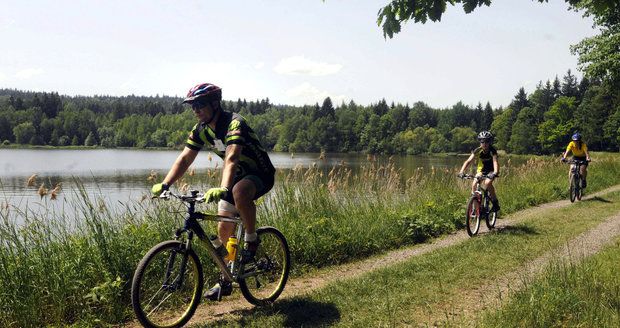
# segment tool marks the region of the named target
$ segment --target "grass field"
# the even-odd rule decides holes
[[[180,225],[178,216],[171,213],[178,210],[174,203],[157,202],[128,204],[124,214],[114,213],[109,207],[78,189],[69,191],[81,194],[81,203],[73,204],[84,220],[72,224],[59,212],[34,217],[26,211],[16,213],[24,225],[16,226],[7,213],[18,209],[0,208],[0,238],[3,244],[0,250],[0,326],[23,327],[79,323],[85,325],[114,324],[132,318],[129,296],[129,284],[137,262],[150,247],[163,240],[170,239],[176,227]],[[319,268],[340,264],[416,243],[462,228],[465,202],[469,192],[469,185],[457,179],[455,170],[419,170],[406,178],[394,164],[380,165],[372,161],[356,174],[346,167],[337,166],[327,175],[316,169],[297,169],[279,178],[276,187],[259,207],[259,225],[275,225],[285,234],[290,244],[294,265],[294,276]],[[534,156],[526,165],[512,166],[508,163],[502,170],[502,176],[496,183],[504,214],[528,207],[567,197],[567,166],[560,165],[556,159]],[[588,193],[620,182],[620,155],[599,153],[592,156],[597,160],[590,167]],[[211,181],[194,178],[193,185],[208,185]]]

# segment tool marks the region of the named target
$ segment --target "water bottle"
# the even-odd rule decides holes
[[[238,240],[233,236],[231,237],[230,237],[227,243],[226,248],[228,254],[225,258],[230,261],[234,261],[235,260],[238,243]]]
[[[227,251],[226,248],[220,240],[216,235],[211,235],[209,238],[216,251],[217,255],[223,258],[224,257],[227,255]]]

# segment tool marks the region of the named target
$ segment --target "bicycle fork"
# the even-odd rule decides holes
[[[173,250],[170,255],[167,262],[165,274],[164,281],[162,285],[162,289],[169,291],[175,291],[180,289],[183,285],[183,281],[187,265],[189,254],[189,250],[191,247],[191,241],[193,237],[193,233],[190,230],[188,233],[188,238],[181,245],[178,250]],[[171,277],[174,272],[174,268],[176,261],[177,254],[182,257],[178,271],[178,275],[176,277]],[[182,231],[177,231],[175,238],[179,241]],[[170,282],[171,278],[174,280]]]

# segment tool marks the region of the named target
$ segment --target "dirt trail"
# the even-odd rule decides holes
[[[430,242],[392,251],[386,254],[376,256],[357,262],[350,263],[315,272],[310,276],[299,277],[289,280],[280,299],[285,299],[309,293],[332,282],[357,277],[371,271],[393,265],[432,251],[461,243],[469,238],[466,231],[462,230],[456,233],[435,239]],[[510,284],[516,281],[523,281],[524,276],[534,276],[553,258],[560,256],[567,256],[570,250],[579,245],[583,252],[582,257],[595,253],[606,243],[615,236],[620,234],[620,214],[607,220],[602,224],[572,240],[566,247],[562,254],[555,253],[546,254],[528,264],[523,271],[514,272],[499,279],[499,282],[485,289],[479,289],[474,294],[462,295],[468,300],[482,308],[498,301],[509,291],[516,288]],[[234,317],[253,307],[236,292],[235,296],[214,304],[201,304],[189,325],[204,323],[226,317]],[[544,204],[514,213],[498,221],[496,228],[511,226],[532,216],[536,215],[542,210],[565,207],[571,204],[568,199]],[[584,200],[620,190],[620,184],[584,197]],[[461,311],[452,311],[454,316],[470,315]],[[435,318],[440,321],[445,320],[445,311],[438,311],[443,317]],[[133,327],[139,327],[136,321],[127,325]],[[472,311],[473,305],[466,307]],[[482,234],[485,228],[481,227]]]
[[[475,323],[475,316],[487,307],[498,308],[504,300],[509,299],[509,295],[525,287],[526,283],[536,278],[550,264],[561,259],[576,263],[600,251],[604,246],[612,243],[620,233],[620,213],[617,213],[595,227],[570,240],[558,249],[548,252],[524,265],[521,269],[511,272],[473,290],[462,291],[458,308],[442,309],[437,309],[434,316],[429,319],[429,326],[444,325],[447,312],[452,316],[450,320],[455,319],[461,315],[463,318],[458,320],[459,324],[467,322]]]

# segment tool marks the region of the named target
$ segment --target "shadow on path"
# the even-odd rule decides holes
[[[525,225],[518,225],[514,226],[506,226],[500,227],[494,230],[496,234],[497,233],[500,234],[521,235],[538,235],[539,233],[535,228]]]
[[[599,196],[597,196],[590,198],[582,200],[586,202],[595,201],[606,203],[613,203],[613,202],[607,199],[603,198]]]
[[[323,327],[332,325],[340,319],[340,313],[334,304],[313,301],[306,298],[299,298],[295,298],[278,301],[271,306],[259,308],[260,307],[233,311],[228,315],[239,316],[236,318],[223,318],[205,325],[198,325],[194,327],[205,327],[241,326],[242,327],[250,325],[255,317],[272,316],[285,316],[281,325],[285,327]]]

